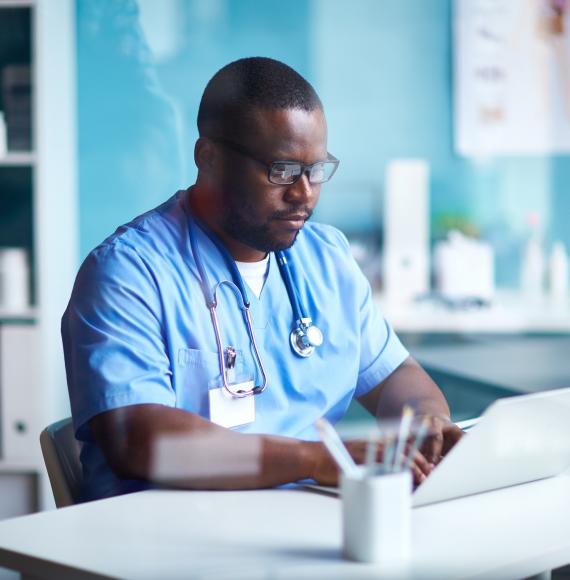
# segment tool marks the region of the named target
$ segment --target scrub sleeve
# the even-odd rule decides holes
[[[350,253],[350,247],[347,239],[340,231],[330,228],[338,234],[340,244],[344,245],[349,253],[348,261],[349,276],[355,281],[355,298],[358,302],[360,318],[360,327],[361,347],[358,377],[354,397],[363,396],[383,381],[409,357],[409,353],[403,345],[387,320],[383,318],[373,299],[370,283]]]
[[[126,244],[116,241],[108,245],[103,245],[92,252],[81,267],[62,326],[63,341],[71,347],[65,354],[72,359],[72,364],[66,364],[74,426],[79,439],[90,440],[86,422],[99,413],[133,404],[152,403],[175,406],[176,399],[171,382],[172,371],[164,346],[163,330],[160,318],[161,306],[157,282],[139,254]]]

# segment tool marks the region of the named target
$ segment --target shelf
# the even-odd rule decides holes
[[[375,295],[375,301],[384,315],[397,332],[437,332],[502,333],[570,333],[570,301],[561,305],[552,304],[547,298],[537,301],[527,301],[520,293],[508,291],[498,291],[492,305],[488,307],[466,310],[452,310],[441,305],[427,302],[404,305],[390,303],[380,294]]]
[[[33,472],[37,472],[41,470],[41,465],[34,461],[30,459],[31,460],[0,460],[0,473],[10,473]]]
[[[36,162],[36,157],[35,153],[31,152],[11,152],[6,155],[0,158],[0,167],[24,167],[33,166]]]
[[[11,473],[28,473],[32,472],[34,473],[40,471],[42,467],[40,463],[31,459],[19,459],[17,460],[0,460],[0,474]]]
[[[0,475],[37,475],[36,505],[48,507],[53,504],[42,460],[38,435],[53,419],[69,415],[63,356],[59,331],[61,313],[71,293],[77,262],[76,216],[77,204],[76,172],[76,131],[75,0],[0,0],[0,35],[2,50],[0,69],[11,67],[8,86],[12,100],[11,115],[24,120],[19,131],[8,135],[10,150],[0,157],[0,247],[23,247],[28,253],[31,295],[29,307],[15,310],[0,309]],[[10,124],[5,98],[1,102],[8,130],[18,125]],[[17,428],[18,420],[27,426],[21,433]],[[8,491],[5,502],[10,502],[12,491]],[[7,493],[5,484],[0,493]]]
[[[26,324],[35,322],[37,317],[37,311],[35,308],[31,308],[18,312],[5,310],[0,307],[0,324],[17,323],[26,323]]]

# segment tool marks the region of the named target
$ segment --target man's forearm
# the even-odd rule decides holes
[[[225,441],[220,438],[219,445],[229,444],[234,452],[239,453],[245,451],[246,455],[256,454],[258,456],[242,458],[240,464],[234,473],[227,472],[222,475],[218,474],[202,477],[191,476],[166,483],[191,489],[218,489],[223,490],[258,489],[274,487],[279,485],[313,477],[316,455],[320,454],[319,443],[307,442],[285,437],[231,433],[236,436],[229,438]],[[225,462],[226,453],[220,452],[218,458],[214,449],[208,460],[214,472],[218,471],[216,464],[221,461]],[[245,473],[241,468],[246,465]]]
[[[424,442],[421,452],[430,463],[434,465],[438,463],[442,456],[446,454],[461,437],[462,433],[450,420],[450,409],[442,392],[429,376],[413,358],[410,357],[383,382],[363,397],[359,398],[359,402],[372,414],[381,418],[395,418],[401,415],[403,407],[407,404],[413,407],[416,417],[423,416],[430,416],[429,427],[429,435]]]
[[[410,357],[399,367],[381,384],[359,400],[364,407],[372,414],[379,417],[399,417],[405,404],[412,404],[417,415],[421,414],[450,417],[449,407],[440,389],[429,376],[414,359]]]
[[[264,488],[312,477],[316,466],[326,452],[320,443],[302,441],[285,437],[263,435],[243,434],[226,429],[188,412],[159,405],[137,405],[103,413],[90,422],[97,442],[102,448],[113,470],[122,478],[135,478],[187,488],[202,489],[243,489]]]

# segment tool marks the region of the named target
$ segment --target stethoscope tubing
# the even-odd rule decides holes
[[[250,305],[248,293],[238,268],[233,258],[229,253],[226,247],[203,225],[195,217],[194,220],[196,224],[208,237],[222,255],[231,271],[234,283],[237,283],[244,304],[248,309]],[[276,251],[276,255],[279,269],[285,284],[292,308],[295,319],[298,322],[306,318],[294,287],[290,266],[284,251]],[[202,289],[208,308],[215,303],[215,298],[211,290],[211,286],[199,252],[197,252],[197,243],[193,224],[190,224],[190,235],[192,250],[199,272]]]
[[[233,258],[227,249],[208,228],[195,218],[188,219],[191,250],[199,273],[200,283],[205,301],[211,316],[217,346],[219,367],[224,387],[233,397],[240,398],[263,392],[267,388],[268,378],[259,351],[253,328],[250,312],[250,302],[246,288],[238,268]],[[249,337],[252,344],[255,358],[259,367],[262,380],[262,384],[245,391],[233,389],[227,380],[224,361],[224,353],[219,324],[216,313],[217,301],[217,289],[223,285],[228,285],[236,296],[244,317]],[[319,343],[307,342],[306,332],[312,328],[319,332],[312,324],[311,319],[304,314],[301,304],[293,283],[291,269],[284,251],[276,251],[276,255],[279,269],[282,276],[293,312],[296,326],[291,332],[290,338],[291,346],[298,355],[305,358],[311,355],[315,349],[322,341],[322,335]],[[198,247],[194,223],[199,227],[209,238],[221,254],[231,272],[232,280],[224,280],[215,285],[213,292]]]
[[[294,317],[298,324],[306,317],[301,307],[300,302],[294,288],[290,266],[287,257],[283,251],[278,251],[276,254],[278,265],[284,281],[289,298],[291,304],[294,312]]]
[[[249,310],[247,307],[242,310],[246,319],[246,325],[250,339],[253,345],[254,354],[260,369],[260,373],[262,377],[262,382],[260,386],[255,386],[251,389],[247,390],[235,389],[228,383],[225,370],[225,366],[223,354],[224,352],[219,325],[216,312],[216,308],[213,304],[209,309],[214,330],[217,347],[218,360],[219,368],[223,383],[223,387],[235,398],[241,398],[262,393],[267,388],[268,382],[268,377],[266,371],[259,353],[250,315]]]
[[[241,398],[262,393],[268,386],[268,377],[260,355],[249,310],[250,304],[246,290],[236,265],[226,248],[221,245],[205,228],[201,228],[208,236],[219,250],[230,267],[233,276],[235,276],[234,267],[238,275],[237,279],[239,287],[233,281],[225,280],[218,283],[212,291],[197,245],[196,235],[194,226],[189,219],[190,240],[191,248],[198,270],[203,294],[211,317],[217,348],[219,369],[222,379],[224,389],[235,398]],[[248,334],[252,344],[255,358],[259,367],[262,380],[261,385],[256,385],[250,390],[233,389],[227,380],[224,359],[224,350],[222,342],[220,328],[216,312],[217,302],[217,290],[223,285],[227,285],[235,294],[241,311],[245,321]]]

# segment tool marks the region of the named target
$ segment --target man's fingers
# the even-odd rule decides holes
[[[431,433],[428,436],[422,447],[422,452],[428,462],[434,465],[438,463],[442,454],[443,444],[443,436],[442,432],[438,430]]]
[[[425,481],[426,477],[426,474],[422,472],[422,471],[418,466],[414,464],[411,469],[412,471],[414,483],[414,488],[415,488]]]
[[[432,468],[429,462],[421,452],[417,451],[413,459],[413,465],[419,468],[422,473],[427,476],[432,472]]]
[[[453,423],[443,430],[443,438],[442,455],[446,455],[460,439],[464,436],[464,432],[458,427]]]
[[[420,485],[432,471],[434,465],[438,462],[431,459],[427,453],[431,452],[433,457],[437,457],[437,461],[441,455],[443,440],[443,436],[441,432],[430,435],[426,440],[421,451],[416,451],[413,457],[408,456],[412,449],[412,441],[409,442],[405,451],[400,458],[393,457],[394,465],[408,465],[412,471],[414,479],[415,485]],[[357,464],[362,464],[366,462],[367,456],[366,449],[368,442],[360,440],[345,442],[349,452]],[[385,463],[385,457],[386,445],[382,442],[377,442],[375,451],[376,455],[375,459],[377,464]]]

